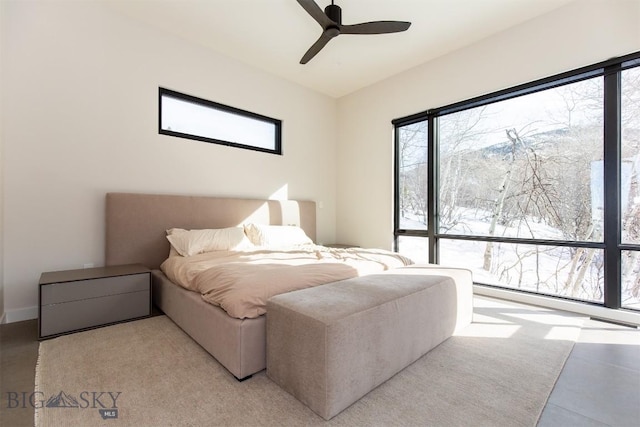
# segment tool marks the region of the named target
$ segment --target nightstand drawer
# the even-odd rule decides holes
[[[139,264],[129,264],[83,269],[46,272],[41,275],[39,286],[39,339],[46,339],[59,335],[129,320],[151,316],[151,275],[149,269]]]
[[[147,278],[147,290],[125,293],[62,303],[41,306],[41,323],[40,336],[44,337],[68,332],[146,316],[150,315],[150,292],[148,288],[148,275],[141,275]]]
[[[122,276],[91,279],[71,282],[53,283],[42,286],[41,293],[41,303],[43,306],[47,305],[88,299],[133,292],[149,290],[149,273],[142,273]]]

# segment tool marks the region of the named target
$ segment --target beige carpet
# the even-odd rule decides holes
[[[36,395],[44,406],[36,409],[36,426],[244,426],[361,425],[486,426],[535,426],[548,397],[580,331],[583,318],[554,311],[476,297],[473,324],[445,342],[331,420],[326,422],[267,378],[264,371],[244,382],[237,382],[232,376],[167,318],[160,316],[61,337],[41,343],[36,371]]]

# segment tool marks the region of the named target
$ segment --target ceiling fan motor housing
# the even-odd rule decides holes
[[[341,9],[339,6],[332,4],[326,7],[324,11],[328,18],[330,19],[339,25],[342,25]]]

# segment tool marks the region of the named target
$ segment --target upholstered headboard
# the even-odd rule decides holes
[[[254,223],[276,225],[297,225],[304,229],[307,235],[315,241],[316,235],[316,203],[311,201],[285,201],[193,196],[122,193],[106,193],[106,238],[105,265],[140,263],[150,268],[157,268],[167,258],[169,251],[169,243],[166,238],[166,230],[172,228],[198,229],[205,228],[221,228],[241,225],[247,223]]]

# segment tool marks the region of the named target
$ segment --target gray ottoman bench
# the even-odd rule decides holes
[[[316,287],[275,296],[267,302],[267,375],[278,385],[304,403],[327,421],[452,335],[457,330],[471,322],[472,314],[472,280],[470,270],[424,266],[409,266],[378,274],[359,277]]]

